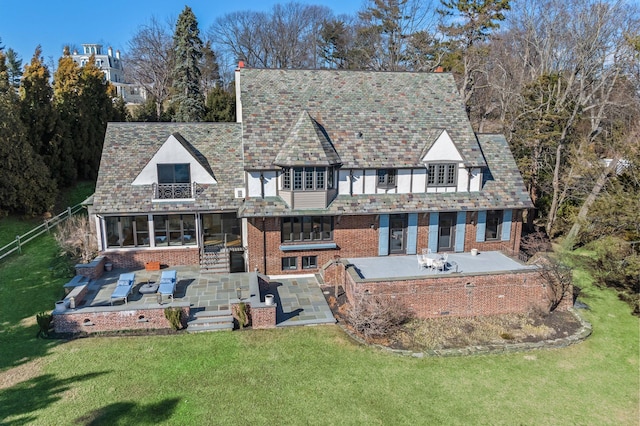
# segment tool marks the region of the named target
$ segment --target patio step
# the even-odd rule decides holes
[[[187,332],[201,332],[227,330],[233,330],[234,326],[234,320],[230,311],[226,310],[227,311],[203,311],[197,312],[194,316],[195,318],[187,323]]]
[[[201,272],[218,273],[229,273],[230,258],[228,250],[224,250],[217,252],[206,252],[202,253],[200,261]]]

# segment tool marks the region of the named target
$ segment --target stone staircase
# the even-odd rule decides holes
[[[219,248],[221,249],[210,251],[205,251],[201,252],[200,261],[201,272],[210,273],[226,274],[230,272],[230,257],[229,250],[225,248]]]
[[[193,333],[229,330],[234,330],[234,320],[230,310],[210,311],[202,311],[196,312],[193,318],[187,322],[187,332]]]

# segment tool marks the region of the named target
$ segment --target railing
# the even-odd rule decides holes
[[[185,199],[194,198],[197,189],[197,185],[194,181],[194,183],[184,183],[154,184],[154,199]]]
[[[18,235],[14,241],[0,248],[0,260],[15,252],[21,253],[22,246],[40,236],[43,234],[50,232],[51,229],[55,227],[60,223],[82,210],[82,204],[78,204],[72,207],[69,207],[64,211],[56,216],[45,220],[43,224],[38,226],[22,235]]]
[[[513,250],[510,243],[503,243],[502,245],[501,243],[500,251],[507,256],[512,258],[517,259],[524,263],[527,263],[530,258],[530,256],[524,252],[520,251],[516,252],[517,251]]]

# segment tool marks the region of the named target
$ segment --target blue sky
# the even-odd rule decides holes
[[[201,32],[205,32],[217,17],[234,11],[251,10],[270,10],[274,4],[284,4],[288,1],[264,0],[196,0],[186,1],[158,0],[110,0],[106,1],[86,0],[70,0],[66,1],[46,0],[0,0],[0,38],[5,48],[13,48],[23,60],[23,65],[29,62],[37,45],[42,45],[44,59],[48,63],[56,63],[61,54],[64,45],[72,45],[79,46],[84,43],[99,43],[106,47],[111,46],[116,50],[126,51],[129,40],[139,27],[149,22],[152,16],[163,22],[168,17],[177,17],[185,5],[189,5],[196,14]],[[363,0],[298,0],[299,3],[323,5],[333,10],[335,14],[354,13],[362,6]]]

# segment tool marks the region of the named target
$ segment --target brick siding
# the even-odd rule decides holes
[[[200,260],[198,248],[181,248],[173,250],[167,249],[158,250],[146,249],[144,250],[110,251],[102,253],[116,268],[139,269],[144,267],[146,262],[160,262],[161,265],[171,266],[180,265],[198,265]]]
[[[343,258],[356,257],[374,257],[378,255],[379,236],[378,223],[378,215],[363,215],[359,216],[344,216],[334,218],[334,225],[333,242],[337,245],[336,249],[280,251],[281,239],[280,218],[257,218],[248,220],[248,269],[252,271],[256,270],[264,274],[276,275],[285,274],[315,273],[325,264],[338,256]],[[511,227],[511,241],[476,242],[476,232],[475,215],[471,212],[467,213],[466,222],[464,251],[469,251],[473,248],[483,251],[497,251],[507,249],[513,253],[517,253],[519,249],[522,226],[522,213],[514,210]],[[417,250],[428,247],[429,229],[429,214],[419,213],[418,217]],[[310,269],[302,269],[302,256],[317,256],[317,262],[318,268]],[[297,257],[297,270],[282,270],[282,260],[286,257]],[[266,242],[266,269],[264,247]],[[266,241],[263,238],[263,229],[266,235]]]

